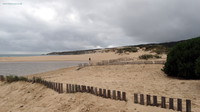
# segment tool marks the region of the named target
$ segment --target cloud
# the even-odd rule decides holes
[[[86,0],[82,1],[74,0],[65,0],[53,1],[45,0],[41,1],[37,0],[30,0],[28,1],[23,1],[21,5],[3,5],[3,3],[7,1],[1,1],[0,10],[1,17],[0,18],[0,53],[13,53],[17,52],[30,53],[45,53],[55,51],[64,51],[85,49],[100,48],[115,46],[131,45],[143,43],[156,42],[161,42],[181,40],[195,37],[200,35],[199,28],[200,30],[200,16],[198,13],[200,9],[198,5],[200,1],[194,0],[189,1],[187,0],[170,0],[166,1],[154,0],[117,0],[113,1],[103,0],[99,1],[95,0]]]

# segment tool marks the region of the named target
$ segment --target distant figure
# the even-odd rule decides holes
[[[91,64],[91,58],[89,58],[89,64]]]

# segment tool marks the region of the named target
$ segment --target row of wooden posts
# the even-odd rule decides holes
[[[92,65],[118,65],[133,64],[163,64],[166,62],[164,61],[133,61],[119,62],[114,62],[111,60],[103,60],[105,61],[94,63],[85,63],[79,64],[79,67],[84,67]]]
[[[39,83],[59,93],[75,93],[79,92],[84,93],[88,93],[101,97],[110,99],[123,101],[127,101],[126,92],[123,92],[119,91],[100,88],[95,87],[91,86],[80,85],[74,84],[66,84],[54,82],[43,80],[40,78],[35,78],[28,80],[28,82],[37,83]],[[134,103],[149,106],[155,106],[163,108],[176,110],[179,111],[183,111],[183,109],[186,109],[186,112],[191,112],[191,100],[185,100],[187,102],[185,102],[186,106],[183,106],[183,100],[181,99],[169,98],[162,96],[163,97],[158,97],[154,95],[153,96],[149,95],[140,94],[134,93]],[[6,80],[4,76],[0,75],[0,81],[6,81]]]
[[[135,93],[134,96],[134,103],[144,105],[151,106],[155,106],[168,109],[171,109],[179,111],[183,111],[183,108],[187,109],[186,110],[186,112],[191,112],[191,100],[184,100],[186,101],[186,105],[187,106],[183,107],[183,102],[182,102],[183,100],[181,99],[169,98],[162,96],[163,97],[158,97],[160,98],[159,100],[157,96],[153,95],[154,96],[149,95],[139,94]],[[176,104],[175,106],[175,102],[176,100]],[[168,100],[168,104],[167,102]],[[159,102],[160,101],[162,102]]]
[[[126,94],[126,92],[124,92],[113,90],[112,91],[108,89],[109,90],[105,89],[99,88],[91,86],[80,85],[74,84],[66,84],[54,82],[43,80],[34,80],[37,78],[33,78],[32,82],[35,83],[39,83],[45,85],[45,86],[54,90],[59,93],[65,93],[63,92],[70,93],[75,93],[79,92],[84,93],[88,93],[98,96],[105,98],[114,99],[114,100],[127,101]],[[65,88],[64,90],[64,86],[65,84]]]

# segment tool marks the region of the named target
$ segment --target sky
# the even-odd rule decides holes
[[[37,53],[46,53],[58,51],[65,51],[80,50],[102,48],[150,43],[168,42],[173,41],[183,40],[195,37],[200,36],[200,6],[199,8],[200,0],[0,0],[0,54],[23,53],[23,54],[30,53],[32,54]]]

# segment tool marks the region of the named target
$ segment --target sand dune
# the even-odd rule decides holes
[[[85,85],[108,89],[115,90],[119,90],[127,92],[128,102],[120,101],[116,101],[108,99],[101,98],[93,95],[84,93],[68,94],[59,94],[45,87],[38,84],[34,84],[22,82],[18,82],[10,84],[7,84],[0,82],[0,112],[172,112],[175,110],[163,109],[159,107],[145,106],[133,103],[133,93],[138,93],[170,97],[174,98],[191,99],[192,101],[192,112],[200,112],[200,82],[197,80],[184,80],[173,78],[167,77],[161,70],[164,65],[150,64],[137,64],[133,65],[116,65],[94,66],[85,67],[79,70],[76,69],[79,67],[74,67],[62,69],[57,70],[38,74],[34,74],[27,77],[39,76],[46,80],[58,82]],[[107,60],[111,59],[124,58],[132,58],[137,61],[139,55],[149,53],[142,51],[137,53],[132,53],[128,55],[120,55],[112,53],[102,53],[81,55],[71,56],[50,56],[32,57],[4,58],[0,58],[1,61],[30,61],[67,60],[87,60],[89,56],[95,61]],[[161,60],[165,60],[166,56],[165,54]]]
[[[110,89],[122,90],[127,92],[128,102],[119,101],[115,101],[107,99],[100,98],[89,94],[84,93],[68,94],[58,94],[53,91],[46,88],[37,84],[33,84],[21,82],[10,84],[1,84],[0,89],[1,89],[0,96],[0,107],[5,107],[0,109],[0,111],[6,111],[4,112],[12,111],[16,110],[21,112],[25,112],[28,110],[31,112],[43,111],[58,112],[123,112],[134,112],[132,111],[141,112],[171,112],[174,110],[162,109],[158,107],[143,106],[133,103],[133,93],[139,93],[170,97],[174,98],[191,99],[192,101],[192,110],[195,112],[200,112],[200,100],[198,99],[200,96],[199,81],[191,80],[182,80],[170,78],[165,76],[161,69],[163,65],[111,65],[107,66],[95,66],[87,67],[77,70],[77,67],[67,68],[40,74],[36,74],[33,76],[39,76],[47,80],[55,81],[64,83],[83,84],[98,87]]]

